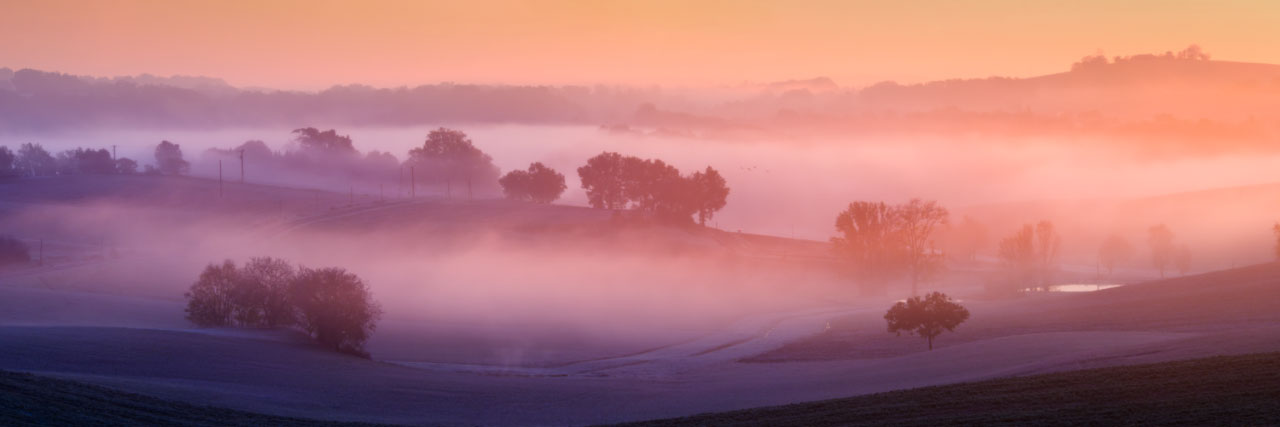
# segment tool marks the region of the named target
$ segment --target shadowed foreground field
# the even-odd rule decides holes
[[[1226,356],[1144,365],[1095,369],[906,390],[849,398],[729,412],[632,424],[652,426],[752,425],[789,425],[802,426],[845,425],[910,426],[998,424],[1011,425],[1280,425],[1280,352],[1237,356]]]
[[[1087,370],[915,389],[848,398],[638,423],[630,425],[674,426],[713,425],[898,425],[995,424],[1018,425],[1034,424],[1189,425],[1280,425],[1280,352]],[[281,417],[175,402],[81,383],[28,374],[0,371],[0,425],[145,425],[168,424],[197,425],[340,425],[316,420]]]
[[[228,426],[359,425],[265,415],[213,407],[199,406],[140,395],[87,384],[22,373],[0,371],[0,425],[189,425]]]

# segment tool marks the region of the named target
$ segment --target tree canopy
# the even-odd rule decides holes
[[[726,204],[729,189],[720,173],[709,166],[704,169],[685,176],[675,167],[659,159],[643,159],[633,156],[626,156],[613,152],[605,152],[588,159],[587,164],[577,170],[589,202],[593,207],[613,210],[630,209],[649,214],[656,218],[679,223],[690,222],[695,214],[702,225]]]
[[[888,325],[888,332],[900,334],[904,331],[927,339],[929,351],[933,348],[933,339],[945,331],[952,331],[971,316],[969,311],[943,293],[933,292],[922,297],[916,296],[897,303],[890,308],[884,317]]]
[[[168,141],[163,141],[156,146],[154,151],[154,155],[156,162],[156,168],[160,174],[173,175],[188,173],[191,165],[183,158],[183,154],[179,145]]]
[[[532,201],[538,203],[550,203],[558,199],[567,188],[564,175],[538,162],[530,164],[527,170],[515,170],[508,173],[498,180],[506,196],[511,199]]]

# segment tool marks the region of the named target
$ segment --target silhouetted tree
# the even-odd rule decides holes
[[[614,152],[605,152],[588,159],[587,165],[577,168],[582,187],[586,192],[589,204],[593,207],[613,210],[624,209],[628,201],[627,174],[623,172],[626,167],[626,161],[622,155]]]
[[[154,149],[154,155],[156,162],[156,170],[160,173],[170,175],[184,174],[188,172],[190,166],[188,162],[183,159],[183,155],[179,145],[168,141],[163,141]]]
[[[894,210],[888,205],[882,202],[857,201],[852,203],[836,217],[835,226],[840,235],[831,239],[837,253],[848,262],[865,286],[880,287],[888,279],[901,272],[904,265],[902,254],[903,250]]]
[[[931,352],[933,340],[944,331],[953,331],[959,325],[968,319],[970,315],[968,310],[941,292],[933,292],[923,297],[914,296],[904,301],[898,302],[890,308],[884,317],[888,325],[888,332],[900,334],[905,332],[923,337],[927,340],[929,349]]]
[[[6,146],[0,146],[0,179],[6,178],[19,175],[18,171],[13,167],[17,156]]]
[[[112,174],[116,172],[115,162],[111,157],[110,152],[105,149],[94,149],[76,148],[58,153],[56,160],[59,173],[66,174]]]
[[[241,326],[257,326],[266,327],[287,326],[295,323],[295,315],[293,307],[289,302],[290,286],[296,274],[295,269],[286,261],[268,257],[251,258],[239,271],[233,297],[236,308],[234,317]]]
[[[1192,253],[1188,246],[1184,245],[1179,247],[1174,256],[1174,263],[1179,272],[1180,275],[1185,275],[1190,271],[1192,259]]]
[[[918,282],[929,273],[940,269],[944,261],[943,254],[936,250],[933,239],[935,228],[947,223],[949,212],[934,201],[924,201],[912,198],[908,203],[894,207],[896,224],[899,231],[895,233],[901,241],[905,265],[909,273],[911,284],[911,295],[916,297]]]
[[[0,266],[6,265],[23,264],[29,263],[31,259],[28,245],[24,242],[14,237],[5,235],[0,235]]]
[[[235,292],[239,275],[239,271],[231,260],[227,260],[220,264],[210,264],[203,270],[198,279],[184,295],[188,301],[185,311],[188,320],[202,327],[225,326],[233,325],[235,308]]]
[[[531,164],[527,170],[517,170],[511,171],[498,180],[507,198],[518,200],[528,200],[540,203],[550,203],[558,199],[566,188],[564,175],[538,162]]]
[[[1277,222],[1273,227],[1273,234],[1275,235],[1276,241],[1274,249],[1276,258],[1280,261],[1280,222]]]
[[[295,136],[294,141],[298,143],[300,148],[303,153],[327,156],[349,156],[358,154],[349,136],[343,135],[338,135],[335,129],[321,131],[313,127],[294,129],[292,132]]]
[[[1001,240],[998,253],[1007,270],[1013,273],[1015,284],[1047,289],[1051,282],[1050,275],[1054,267],[1054,263],[1061,244],[1061,238],[1057,234],[1051,222],[1043,220],[1036,225],[1026,224],[1012,235]]]
[[[1164,271],[1173,260],[1175,248],[1174,243],[1174,234],[1165,224],[1160,224],[1149,228],[1148,242],[1150,247],[1153,266],[1157,268],[1160,273],[1160,277],[1164,278]]]
[[[697,218],[700,225],[705,226],[707,220],[711,219],[715,213],[726,205],[728,195],[730,191],[724,178],[713,168],[708,165],[704,171],[698,171],[689,177],[693,184],[694,196]]]
[[[368,357],[362,346],[375,328],[377,319],[381,316],[381,307],[373,300],[369,289],[359,277],[340,268],[329,268],[315,269],[301,268],[292,283],[290,297],[299,314],[299,325],[321,344],[339,351]]]
[[[1039,266],[1041,273],[1042,286],[1047,290],[1051,280],[1051,276],[1056,264],[1056,260],[1061,248],[1061,237],[1056,231],[1052,222],[1045,220],[1041,220],[1036,226],[1036,236],[1038,248],[1038,256]]]
[[[137,162],[129,158],[122,157],[115,160],[115,170],[117,174],[133,174],[137,173]]]
[[[25,143],[18,149],[14,165],[21,175],[26,176],[46,176],[53,175],[57,170],[57,163],[54,157],[39,144]]]
[[[492,158],[474,146],[471,140],[461,131],[444,128],[440,128],[430,132],[422,147],[412,148],[409,153],[409,162],[419,167],[418,172],[445,182],[451,196],[452,183],[456,180],[466,182],[470,194],[474,182],[478,181],[487,185],[495,182],[499,174],[497,167],[492,164]]]
[[[1133,257],[1134,249],[1130,243],[1119,235],[1113,234],[1104,241],[1099,249],[1098,258],[1102,266],[1106,269],[1108,276],[1112,275],[1115,265],[1127,262]]]

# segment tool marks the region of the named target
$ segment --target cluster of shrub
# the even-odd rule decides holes
[[[528,201],[546,204],[557,200],[567,188],[564,175],[538,162],[530,164],[527,170],[517,170],[511,171],[498,180],[506,197],[510,199]]]
[[[632,209],[651,214],[656,218],[676,222],[690,222],[694,215],[702,225],[724,206],[729,192],[726,182],[716,170],[708,166],[705,170],[683,176],[678,169],[658,159],[643,159],[633,156],[626,156],[613,152],[605,152],[587,160],[587,164],[577,170],[591,207],[608,209]]]
[[[126,157],[114,158],[111,152],[105,149],[77,148],[65,150],[54,155],[49,153],[41,144],[23,143],[16,152],[5,146],[0,146],[0,178],[10,177],[36,177],[58,175],[97,174],[138,174],[138,163],[134,160]],[[156,165],[147,165],[144,172],[155,174],[175,174],[186,173],[189,165],[183,158],[180,147],[176,144],[163,140],[155,149]]]
[[[268,257],[258,257],[240,266],[229,260],[207,266],[185,296],[188,302],[186,309],[186,318],[200,327],[295,327],[304,331],[320,344],[335,351],[368,357],[364,344],[375,328],[382,309],[373,299],[368,286],[357,276],[341,268],[319,268],[295,267],[286,261]]]

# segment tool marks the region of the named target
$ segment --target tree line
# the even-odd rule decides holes
[[[23,143],[16,152],[5,146],[0,146],[0,178],[37,177],[64,175],[138,174],[138,164],[135,160],[125,157],[116,158],[108,149],[96,149],[79,147],[52,154],[40,144]],[[163,140],[154,150],[155,165],[146,165],[143,173],[154,174],[183,174],[189,170],[189,164],[184,159],[179,145]]]
[[[685,223],[693,218],[702,226],[719,210],[725,206],[730,189],[722,176],[710,166],[685,176],[676,168],[659,159],[642,159],[613,152],[605,152],[589,159],[585,165],[577,169],[582,188],[586,191],[589,204],[595,208],[615,210],[630,209],[650,214],[657,218]]]
[[[284,260],[258,256],[239,267],[231,260],[208,265],[184,295],[187,300],[186,318],[199,327],[290,327],[302,330],[323,346],[335,351],[369,357],[363,346],[374,330],[382,311],[366,284],[356,275],[341,268],[317,268],[296,267]]]

